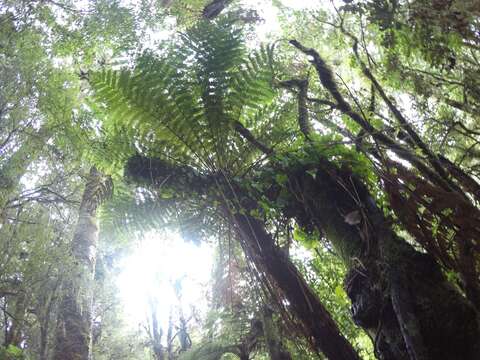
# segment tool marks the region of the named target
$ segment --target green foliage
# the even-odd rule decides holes
[[[305,276],[311,287],[316,291],[322,302],[326,307],[339,326],[341,330],[359,352],[364,359],[374,359],[372,345],[369,337],[355,325],[351,319],[350,308],[350,301],[343,287],[343,280],[345,276],[345,266],[329,245],[320,243],[316,234],[306,234],[297,228],[295,231],[295,238],[301,246],[305,246],[309,249],[308,253],[300,248],[293,248],[293,257],[296,264]]]
[[[135,28],[125,18],[134,19],[131,12],[118,6],[118,2],[82,2],[86,9],[78,9],[73,2],[60,0],[41,2],[9,1],[3,2],[0,11],[0,171],[0,248],[2,252],[1,274],[2,314],[3,334],[9,335],[6,328],[15,329],[16,341],[21,341],[24,356],[29,359],[39,359],[42,353],[53,348],[59,287],[59,283],[73,268],[69,250],[83,185],[81,179],[84,148],[96,137],[94,126],[86,126],[84,109],[80,105],[81,101],[79,76],[80,64],[87,67],[99,59],[100,51],[109,54],[125,51],[134,42]],[[1,358],[21,358],[19,349],[12,346],[2,352]]]
[[[391,210],[377,179],[379,160],[369,160],[373,148],[387,159],[391,156],[367,135],[362,139],[367,156],[355,149],[353,141],[361,127],[338,110],[307,104],[315,132],[307,144],[298,132],[295,96],[275,90],[276,79],[288,75],[310,78],[309,97],[332,99],[319,83],[307,63],[284,40],[250,51],[244,42],[256,34],[247,32],[238,11],[208,22],[199,19],[207,0],[143,1],[135,6],[124,1],[91,1],[83,8],[71,1],[5,1],[0,10],[0,238],[3,260],[0,265],[1,291],[14,294],[2,297],[6,311],[17,310],[18,293],[26,293],[25,321],[20,322],[27,346],[23,351],[13,346],[0,350],[0,359],[38,358],[40,331],[49,326],[48,346],[52,346],[55,302],[58,294],[57,283],[73,266],[67,256],[80,198],[82,170],[93,162],[116,179],[115,195],[100,212],[102,239],[111,246],[98,258],[97,281],[113,282],[107,262],[129,249],[131,239],[150,229],[180,227],[184,238],[199,241],[227,233],[215,210],[220,202],[209,203],[205,197],[193,196],[167,186],[158,191],[122,185],[124,162],[137,153],[192,167],[200,174],[228,174],[254,197],[272,188],[280,192],[274,203],[265,196],[258,199],[259,207],[248,214],[264,221],[280,243],[286,242],[280,210],[288,201],[286,169],[315,167],[324,159],[363,178],[388,214]],[[338,13],[330,10],[291,10],[276,1],[283,33],[274,38],[295,38],[320,51],[339,78],[340,90],[370,124],[407,146],[412,145],[399,134],[400,127],[377,94],[372,110],[370,84],[362,77],[351,49],[351,39],[339,29],[339,15],[346,29],[361,38],[360,55],[434,153],[445,155],[478,179],[480,172],[478,147],[480,96],[478,74],[479,41],[476,20],[478,13],[472,1],[435,2],[421,0],[408,2],[388,1],[345,1]],[[318,233],[306,234],[294,226],[293,238],[310,252],[296,263],[346,334],[366,358],[372,358],[370,340],[349,320],[348,301],[341,282],[345,270],[327,241],[320,244]],[[240,338],[261,301],[257,291],[242,284],[236,295],[247,304],[241,315],[228,313],[226,304],[205,323],[208,341],[183,355],[187,359],[218,357]],[[137,332],[130,332],[114,310],[108,310],[116,290],[107,285],[98,287],[98,305],[102,312],[104,334],[94,348],[98,359],[125,358],[136,359],[147,356]],[[266,158],[234,130],[239,122],[260,142],[275,149],[275,156]],[[166,28],[168,22],[173,30],[182,30],[153,50],[143,51],[147,45],[138,43]],[[119,69],[111,58],[124,57],[131,61],[133,49],[141,53],[130,66]],[[311,358],[302,351],[295,353],[297,338],[288,340],[296,359]],[[447,271],[450,282],[461,285],[459,272]],[[430,226],[434,236],[443,231],[434,217]],[[225,288],[225,262],[217,270]],[[232,255],[230,245],[223,244],[222,256]],[[453,210],[445,209],[440,215],[448,218]],[[266,358],[261,350],[256,358]]]
[[[276,154],[271,165],[271,171],[267,170],[263,173],[272,175],[273,179],[268,180],[282,186],[286,185],[288,179],[284,173],[277,173],[278,170],[285,169],[295,170],[296,169],[307,169],[311,167],[313,171],[321,160],[328,160],[339,168],[345,169],[349,169],[367,183],[374,186],[376,178],[370,162],[368,158],[351,147],[345,144],[342,137],[336,134],[320,135],[315,134],[311,136],[313,141],[300,146],[291,148],[288,152]],[[313,172],[312,176],[316,176]]]
[[[6,348],[0,348],[0,359],[3,360],[20,360],[25,359],[22,349],[19,348],[13,345],[10,345]]]
[[[221,343],[210,342],[206,343],[202,343],[196,346],[180,356],[178,360],[216,360],[221,359],[223,355],[233,351],[232,346],[227,346]]]
[[[271,86],[273,72],[272,47],[264,47],[248,56],[244,47],[242,33],[227,17],[213,23],[201,22],[178,39],[177,49],[162,55],[146,53],[140,58],[134,71],[122,70],[105,70],[89,74],[89,82],[95,92],[93,106],[98,114],[106,114],[102,129],[106,137],[105,152],[114,155],[113,164],[121,163],[136,152],[169,159],[176,162],[187,163],[201,168],[224,167],[228,168],[238,166],[252,154],[232,131],[236,121],[252,127],[252,132],[263,127],[262,123],[254,120],[267,104],[271,103],[274,93]]]

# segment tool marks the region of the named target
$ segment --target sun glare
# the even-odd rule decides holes
[[[168,325],[168,317],[173,308],[180,306],[179,301],[175,293],[175,285],[181,281],[181,305],[186,317],[190,316],[193,306],[196,312],[202,312],[206,309],[209,287],[207,285],[210,279],[213,260],[213,248],[205,244],[200,245],[184,242],[178,234],[171,233],[167,235],[150,232],[145,235],[143,240],[138,243],[131,255],[124,259],[123,270],[118,279],[118,285],[126,316],[136,324],[144,323],[149,315],[149,301],[154,298],[157,304],[157,317],[159,322],[165,329]]]

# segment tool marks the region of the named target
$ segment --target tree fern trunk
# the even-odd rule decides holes
[[[216,186],[221,186],[219,193],[225,194],[225,198],[210,199],[223,205],[219,205],[219,209],[234,227],[244,251],[252,258],[258,268],[263,269],[281,291],[290,305],[290,310],[302,325],[316,351],[322,352],[332,360],[360,360],[359,356],[348,341],[340,332],[336,324],[317,296],[308,285],[290,259],[277,247],[273,238],[266,230],[264,222],[248,214],[254,210],[259,210],[260,206],[239,187],[232,190],[232,182],[222,185],[220,179],[216,181],[198,175],[190,168],[172,166],[158,159],[151,159],[137,156],[130,159],[125,174],[131,179],[144,184],[170,186],[181,186],[183,192],[187,188],[193,192],[201,193],[208,192],[209,187]],[[243,207],[232,210],[227,203],[228,198],[233,199],[238,198]]]
[[[323,352],[330,360],[360,360],[359,356],[348,341],[340,332],[336,324],[317,296],[308,285],[290,259],[284,255],[276,245],[272,237],[266,232],[264,224],[254,217],[237,213],[232,217],[245,251],[250,254],[257,266],[265,271],[283,293],[290,306],[292,312],[302,325],[309,338],[313,339],[313,343],[317,350]]]
[[[90,354],[91,338],[93,289],[96,258],[96,249],[98,237],[98,229],[96,221],[96,213],[98,208],[111,191],[111,180],[105,177],[94,168],[92,168],[83,195],[79,211],[79,216],[72,242],[71,252],[73,263],[72,273],[64,284],[63,293],[60,303],[57,325],[55,350],[54,351],[54,360],[89,360]]]

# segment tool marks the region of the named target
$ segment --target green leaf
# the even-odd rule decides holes
[[[344,290],[341,285],[337,285],[335,288],[335,294],[338,298],[345,299],[346,295]]]
[[[287,183],[288,181],[288,176],[285,174],[278,174],[275,176],[275,180],[279,185],[283,185]]]

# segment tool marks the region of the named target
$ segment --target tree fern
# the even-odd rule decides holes
[[[89,105],[101,119],[102,140],[93,144],[91,152],[104,163],[112,162],[112,169],[121,169],[128,159],[137,153],[192,167],[200,173],[224,171],[234,174],[241,173],[257,160],[259,153],[235,131],[235,124],[240,123],[264,143],[271,143],[273,125],[272,121],[277,122],[279,114],[275,102],[275,92],[272,82],[275,72],[272,46],[263,46],[258,50],[248,53],[244,42],[244,36],[235,19],[223,17],[211,22],[199,22],[186,33],[179,36],[176,48],[160,54],[150,51],[139,57],[134,68],[117,70],[107,69],[88,73],[88,81],[93,91]],[[205,229],[216,229],[217,214],[206,214],[202,199],[178,199],[179,193],[173,199],[165,187],[159,192],[140,191],[118,186],[114,198],[104,207],[101,217],[104,231],[126,234],[172,226],[179,228],[184,238],[195,240],[209,237]]]
[[[103,233],[125,238],[131,237],[132,235],[145,233],[152,230],[157,231],[161,230],[179,231],[184,240],[196,243],[206,240],[212,236],[218,227],[219,220],[217,215],[199,199],[180,199],[178,194],[166,189],[159,191],[137,188],[133,189],[128,185],[120,183],[116,186],[114,196],[103,206],[99,215],[102,225],[101,229]]]
[[[239,122],[256,134],[257,130],[261,131],[271,118],[264,112],[273,101],[275,93],[272,86],[272,79],[274,75],[273,46],[265,46],[247,55],[241,30],[234,20],[225,17],[212,22],[201,22],[180,37],[178,47],[162,57],[151,52],[143,54],[134,70],[107,70],[89,73],[89,83],[94,91],[92,107],[103,116],[103,130],[107,138],[129,138],[131,143],[120,149],[115,149],[117,156],[124,158],[132,155],[136,152],[152,156],[167,158],[174,162],[187,163],[201,170],[228,169],[251,161],[253,150],[249,144],[245,144],[234,131],[235,122]]]

